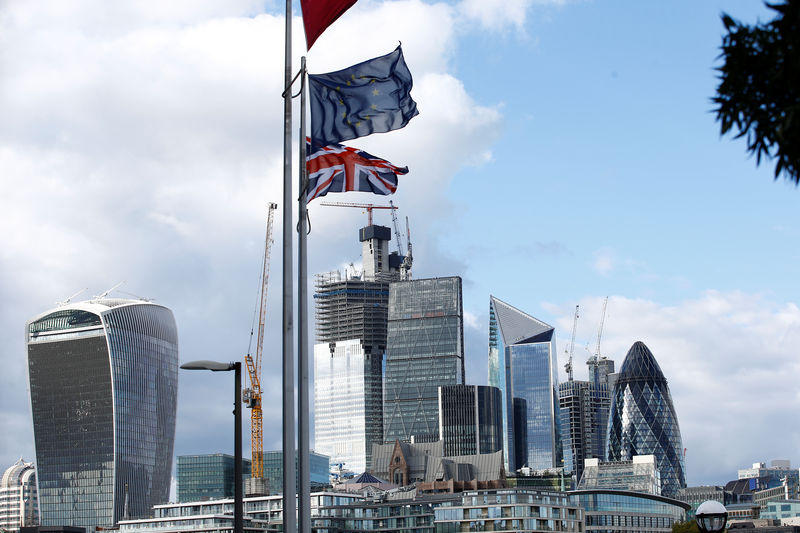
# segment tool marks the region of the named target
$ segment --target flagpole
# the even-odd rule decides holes
[[[308,339],[307,284],[307,213],[306,190],[307,182],[305,161],[306,157],[305,127],[306,121],[306,59],[304,55],[301,59],[300,129],[299,154],[298,241],[298,398],[298,450],[297,463],[299,484],[298,501],[298,532],[303,533],[311,533],[310,512],[310,492],[309,405]]]
[[[294,533],[296,529],[296,492],[294,382],[293,308],[292,213],[292,146],[292,97],[291,92],[292,70],[291,46],[292,6],[291,0],[285,0],[285,52],[284,101],[283,177],[283,266],[282,270],[283,288],[282,323],[283,328],[282,345],[282,442],[283,476],[283,532]]]

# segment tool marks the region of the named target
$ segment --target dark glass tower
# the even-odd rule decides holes
[[[495,387],[472,385],[452,385],[439,387],[440,436],[443,442],[443,451],[445,456],[456,456],[495,453],[502,448],[502,396],[500,390]]]
[[[643,342],[637,341],[629,350],[618,374],[611,399],[607,461],[631,460],[634,455],[654,454],[660,474],[662,495],[674,497],[679,488],[685,487],[685,471],[682,442],[677,418],[666,379],[652,353]]]
[[[561,467],[562,459],[558,396],[557,363],[554,328],[492,296],[490,302],[489,347],[489,385],[499,387],[503,394],[504,454],[507,470],[514,471],[526,465],[518,463],[525,456],[514,449],[520,440],[516,434],[524,430],[527,443],[527,465],[534,470]],[[525,400],[527,408],[525,427],[515,422],[514,398]]]
[[[112,526],[126,515],[133,518],[150,516],[152,505],[168,501],[175,431],[178,358],[177,330],[172,312],[165,307],[144,301],[111,299],[100,299],[64,306],[40,315],[26,324],[29,375],[42,525],[66,525],[87,527]]]
[[[425,442],[439,440],[439,420],[438,387],[448,385],[464,384],[463,319],[461,277],[446,277],[390,283],[386,368],[384,378],[384,440],[390,442],[395,440]]]

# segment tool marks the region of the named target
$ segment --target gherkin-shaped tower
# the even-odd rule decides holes
[[[608,461],[630,460],[634,455],[655,455],[661,479],[661,493],[666,496],[674,496],[679,488],[685,487],[685,469],[682,442],[676,414],[666,380],[652,353],[643,342],[637,340],[629,350],[619,372],[612,395],[609,422]]]

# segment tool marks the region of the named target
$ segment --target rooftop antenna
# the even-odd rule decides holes
[[[98,296],[94,297],[97,299],[103,299],[107,297],[107,295],[125,283],[125,281],[121,281],[121,282],[104,292]]]
[[[576,305],[573,324],[571,340],[569,348],[564,352],[568,354],[568,361],[565,365],[565,369],[568,375],[568,381],[573,381],[573,362],[572,364],[576,332],[577,325],[577,321],[579,317],[579,305]]]
[[[89,289],[85,288],[80,290],[65,300],[56,303],[57,307],[61,307],[67,305],[69,302],[80,294]]]

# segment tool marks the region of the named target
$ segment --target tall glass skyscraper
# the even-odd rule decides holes
[[[426,442],[439,440],[439,420],[438,387],[448,385],[465,384],[464,371],[462,291],[461,277],[445,277],[399,282],[390,284],[386,364],[384,382],[384,441],[393,440]]]
[[[175,431],[178,370],[178,343],[176,326],[171,310],[143,300],[99,299],[63,306],[37,316],[26,324],[29,376],[42,526],[65,525],[86,527],[111,526],[127,515],[132,518],[150,516],[152,505],[168,502]]]
[[[492,296],[490,301],[489,350],[489,385],[500,388],[503,394],[504,456],[507,470],[515,470],[526,465],[518,464],[524,456],[515,449],[515,432],[525,431],[527,440],[527,466],[533,469],[542,469],[560,467],[562,462],[558,396],[557,363],[554,328]],[[514,424],[514,398],[522,398],[527,404],[527,428],[521,429]]]
[[[341,341],[315,344],[314,349],[314,414],[315,450],[330,456],[332,464],[343,464],[343,467],[357,473],[365,472],[371,461],[372,445],[382,442],[382,374],[383,352],[371,353],[366,350],[361,338]]]
[[[655,455],[661,478],[661,491],[663,495],[674,497],[679,489],[686,486],[682,442],[676,414],[666,380],[652,353],[643,342],[637,340],[628,352],[616,380],[611,400],[608,439],[607,461],[631,460],[636,455]]]

